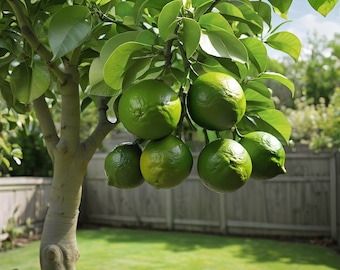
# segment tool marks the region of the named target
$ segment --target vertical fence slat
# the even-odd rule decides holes
[[[335,155],[332,155],[330,159],[330,218],[331,236],[333,239],[337,239],[337,203],[336,198],[337,194],[336,177],[337,177],[336,170],[336,160]]]
[[[225,205],[225,195],[223,194],[219,194],[220,212],[220,231],[221,233],[225,233],[226,231],[226,227],[227,221]]]
[[[173,223],[174,219],[173,214],[173,196],[172,192],[173,193],[172,189],[168,189],[165,194],[166,206],[166,223],[167,229],[172,230],[173,228]]]

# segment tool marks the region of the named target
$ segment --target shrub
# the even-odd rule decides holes
[[[309,145],[309,148],[318,151],[323,149],[340,148],[340,132],[339,128],[340,124],[340,108],[338,105],[340,101],[340,88],[336,87],[327,107],[324,99],[320,97],[319,104],[315,105],[313,100],[308,100],[304,96],[295,100],[295,109],[289,108],[281,108],[286,114],[292,126],[292,140],[295,142]]]

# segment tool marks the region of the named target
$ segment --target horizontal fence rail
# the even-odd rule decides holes
[[[194,152],[194,166],[190,176],[180,185],[170,190],[158,190],[146,183],[137,188],[130,190],[121,190],[107,185],[106,178],[104,174],[103,166],[106,153],[96,153],[89,166],[84,186],[84,193],[82,209],[82,220],[86,222],[105,224],[148,227],[155,228],[209,232],[215,232],[231,234],[272,235],[303,236],[328,236],[336,239],[339,235],[340,208],[338,195],[339,187],[339,161],[338,154],[333,152],[325,152],[316,154],[309,151],[305,152],[287,153],[286,164],[287,173],[265,181],[250,179],[242,188],[235,192],[226,194],[219,194],[211,191],[203,185],[198,176],[196,166],[198,152]]]

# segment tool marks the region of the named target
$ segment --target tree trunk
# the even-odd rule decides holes
[[[76,155],[68,157],[62,154],[55,155],[54,166],[54,174],[50,197],[50,205],[45,219],[41,242],[40,253],[40,259],[41,269],[45,270],[70,270],[76,269],[76,263],[79,257],[79,253],[76,238],[76,233],[79,211],[79,207],[81,199],[82,185],[86,170],[87,164],[80,155]]]
[[[106,113],[108,109],[106,98],[98,98],[98,121],[95,129],[84,142],[80,142],[80,119],[79,72],[78,68],[82,45],[74,49],[70,58],[62,56],[62,66],[59,61],[52,62],[53,56],[50,50],[42,44],[31,27],[32,23],[23,4],[18,0],[7,0],[14,13],[23,37],[31,47],[49,67],[60,87],[61,104],[60,135],[56,130],[55,125],[44,95],[33,101],[33,106],[40,124],[48,152],[53,162],[54,173],[50,196],[50,204],[44,224],[40,252],[40,263],[43,270],[75,270],[79,253],[76,240],[76,232],[81,198],[82,186],[88,163],[96,150],[107,134],[117,126],[118,122],[112,123],[108,121]]]

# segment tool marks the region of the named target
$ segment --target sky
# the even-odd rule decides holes
[[[328,39],[332,39],[335,33],[340,33],[340,3],[339,1],[332,11],[325,17],[317,12],[309,5],[308,0],[294,0],[292,4],[288,13],[288,19],[292,21],[292,22],[287,23],[279,30],[283,31],[283,30],[291,32],[296,35],[301,41],[303,46],[303,50],[307,50],[307,44],[308,36],[312,35],[315,30],[320,37],[324,36]],[[275,14],[273,17],[273,22],[274,26],[275,26],[284,21],[284,20]],[[274,50],[269,50],[270,57],[278,58],[284,55]]]

